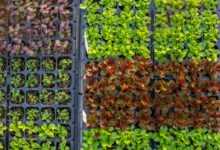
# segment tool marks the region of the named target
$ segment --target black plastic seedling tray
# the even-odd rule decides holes
[[[80,24],[80,0],[69,0],[70,6],[72,11],[71,30],[71,36],[67,39],[70,43],[70,49],[64,53],[54,52],[48,53],[44,53],[43,50],[32,55],[28,54],[14,54],[9,52],[0,55],[0,58],[5,59],[3,73],[5,77],[5,83],[1,85],[0,89],[5,95],[4,101],[0,103],[0,109],[4,109],[4,116],[0,119],[0,123],[3,123],[6,127],[6,131],[4,136],[0,137],[0,142],[2,142],[6,150],[10,149],[10,143],[14,136],[9,132],[13,119],[11,114],[16,113],[16,110],[22,110],[22,116],[19,121],[25,123],[29,121],[27,114],[29,110],[34,110],[38,112],[35,122],[36,126],[48,123],[56,124],[64,126],[68,131],[69,136],[66,140],[71,150],[76,150],[81,148],[81,131],[82,125],[81,121],[82,101],[82,69],[83,65],[82,60],[82,54],[80,50],[81,45],[80,40],[81,35]],[[53,97],[49,97],[50,102],[46,103],[42,101],[41,94],[46,91],[53,95]],[[52,119],[48,121],[41,118],[41,113],[46,110],[52,113]],[[59,118],[59,114],[62,110],[67,111],[70,117],[64,121]],[[68,101],[57,103],[58,98],[56,94],[59,94],[59,92],[67,97]],[[45,69],[44,62],[48,60],[53,63],[53,69],[49,70]],[[71,64],[69,68],[62,68],[62,63],[59,63],[64,59],[68,60]],[[33,70],[27,67],[32,63],[30,60],[36,61],[37,67]],[[55,138],[51,141],[55,146],[58,150],[59,138]],[[21,100],[14,101],[13,93],[15,93],[18,92]],[[28,39],[24,37],[23,41],[28,40],[36,40],[40,41],[42,37],[37,37],[33,36],[33,39]],[[5,38],[9,46],[13,40],[9,35]],[[17,70],[13,68],[13,65],[17,65],[19,61],[22,68]],[[68,77],[67,82],[61,83],[62,76]],[[36,102],[30,102],[30,96],[35,97]],[[48,37],[53,40],[59,39],[58,35],[53,37]],[[44,85],[49,81],[53,82],[53,84]],[[24,133],[23,138],[28,140],[28,137]],[[36,139],[37,143],[42,143],[37,137]],[[37,82],[32,82],[32,78]],[[49,79],[44,81],[44,77]],[[30,25],[27,21],[26,26]],[[19,81],[18,83],[14,83],[15,81]],[[61,76],[58,75],[62,72]],[[61,96],[60,100],[62,100]]]
[[[65,125],[68,129],[70,134],[68,141],[73,148],[74,136],[74,130],[77,126],[75,120],[74,111],[78,108],[75,103],[77,99],[77,94],[75,82],[76,73],[75,70],[75,63],[76,59],[74,55],[61,55],[55,54],[57,55],[38,55],[33,58],[38,61],[38,65],[37,70],[33,71],[28,70],[26,63],[30,57],[22,55],[10,56],[9,60],[9,64],[13,64],[13,60],[17,60],[19,59],[23,61],[24,67],[21,71],[13,71],[12,66],[9,66],[9,77],[8,75],[9,80],[8,85],[9,89],[8,114],[19,109],[22,110],[24,115],[20,120],[24,122],[28,122],[27,116],[28,110],[33,109],[38,110],[39,113],[36,122],[35,120],[36,125],[40,125],[44,123],[49,123]],[[63,59],[63,58],[71,60],[72,64],[70,69],[66,70],[65,69],[65,73],[71,75],[69,80],[70,84],[66,87],[59,86],[58,83],[46,88],[43,84],[43,80],[44,76],[48,74],[53,75],[53,80],[58,80],[58,73],[59,61]],[[22,102],[18,104],[12,101],[12,94],[13,90],[19,90],[24,98]],[[68,102],[60,103],[56,102],[56,93],[59,93],[60,91],[65,92],[68,96]],[[58,119],[58,111],[63,109],[68,110],[69,114],[69,118],[65,123]],[[54,94],[53,97],[47,97],[52,99],[50,103],[43,103],[43,102],[40,96],[44,90],[45,90]],[[26,84],[30,75],[30,74],[34,74],[38,79],[38,83],[35,87],[30,87]],[[55,69],[48,71],[43,68],[43,62],[46,60],[50,60],[54,61]],[[25,84],[19,87],[15,87],[13,84],[13,79],[18,75],[22,75],[22,80],[24,80]],[[49,110],[53,112],[51,114],[53,119],[49,121],[47,120],[42,120],[40,114],[45,110]],[[28,97],[31,93],[37,96],[38,101],[34,103],[30,103],[30,98]],[[11,116],[7,118],[9,125],[12,121]],[[13,137],[9,134],[8,138],[9,142]],[[58,143],[53,143],[56,144]]]

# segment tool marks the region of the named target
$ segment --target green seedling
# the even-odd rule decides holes
[[[28,109],[27,112],[27,117],[28,121],[34,121],[38,120],[39,112],[39,110],[34,108],[30,108],[32,109]]]
[[[20,58],[14,58],[11,63],[11,67],[12,71],[16,72],[20,72],[20,71],[24,70],[24,61]]]
[[[32,91],[28,93],[27,94],[27,102],[30,104],[37,104],[39,100],[39,97],[37,92]]]
[[[29,74],[27,77],[27,79],[25,83],[27,87],[32,88],[37,87],[39,83],[39,79],[37,74]]]
[[[54,99],[55,101],[55,96],[54,92],[49,90],[43,89],[40,94],[40,101],[44,104],[50,105],[51,104],[55,103]]]
[[[21,121],[23,118],[23,114],[24,116],[22,109],[16,108],[18,109],[13,109],[13,110],[9,112],[9,115],[12,122],[14,122]]]
[[[72,62],[73,63],[71,59],[67,58],[63,58],[65,59],[61,59],[59,62],[58,67],[60,70],[71,70],[72,66]]]
[[[71,77],[68,73],[64,72],[59,72],[58,77],[58,82],[59,86],[65,88],[65,87],[69,87],[71,84]]]
[[[65,104],[71,101],[71,96],[69,92],[61,90],[62,91],[57,91],[55,94],[55,101],[60,104]]]
[[[12,89],[11,95],[11,99],[12,103],[19,104],[23,103],[24,101],[24,92],[23,94],[20,90],[14,89]]]
[[[24,83],[25,79],[24,81],[24,76],[20,74],[14,74],[13,76],[12,74],[11,83],[12,84],[14,88],[18,88],[23,87],[25,82]]]
[[[49,122],[53,121],[54,115],[53,111],[50,109],[43,109],[41,113],[41,120],[44,121]]]
[[[55,84],[55,78],[53,74],[44,74],[43,76],[42,83],[44,87],[50,88],[54,86]]]
[[[37,71],[39,67],[39,61],[35,58],[30,58],[32,59],[28,59],[26,62],[26,67],[28,71]]]
[[[47,71],[53,71],[55,68],[55,61],[52,59],[51,59],[47,58],[49,59],[44,59],[42,63],[42,68]]]
[[[70,119],[70,113],[68,109],[59,109],[57,113],[57,117],[59,121],[60,120],[62,122],[67,123]]]

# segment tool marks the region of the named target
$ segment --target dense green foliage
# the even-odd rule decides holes
[[[216,13],[217,5],[217,0],[207,0],[203,1],[199,0],[189,0],[185,1],[179,0],[156,0],[157,11],[156,18],[154,37],[155,41],[154,42],[156,53],[156,57],[158,61],[163,61],[167,59],[171,59],[181,61],[187,58],[201,59],[206,58],[209,60],[216,60],[218,55],[218,51],[216,47],[216,43],[218,39],[218,31],[217,26],[220,22]]]
[[[45,150],[49,150],[56,149],[56,145],[54,145],[53,140],[56,137],[59,141],[59,149],[62,150],[70,150],[70,148],[66,140],[68,137],[68,131],[64,126],[52,124],[45,124],[37,126],[37,125],[32,122],[24,123],[20,122],[16,122],[11,124],[9,129],[12,136],[12,140],[10,142],[10,149],[13,150],[40,150],[38,149]],[[27,138],[28,137],[26,140],[23,136],[25,134]],[[38,143],[37,138],[39,139],[41,143]]]
[[[56,149],[56,145],[55,145],[54,141],[55,137],[58,141],[58,149],[61,150],[70,150],[70,147],[67,141],[68,136],[68,131],[65,126],[53,124],[52,123],[48,124],[37,125],[32,122],[23,123],[19,121],[20,122],[14,122],[10,124],[9,129],[9,133],[11,137],[10,144],[10,149],[13,150],[51,150]],[[0,124],[0,150],[4,150],[5,148],[3,140],[7,129],[5,128],[7,127],[2,124]],[[25,134],[26,138],[23,137]]]
[[[150,23],[150,18],[148,14],[149,0],[102,0],[98,1],[90,0],[86,0],[84,4],[81,7],[87,10],[86,16],[88,27],[86,31],[86,35],[88,39],[89,47],[89,58],[96,58],[112,56],[124,56],[130,58],[135,55],[149,56],[149,51],[147,47],[149,39],[149,32],[148,27]]]
[[[180,129],[182,130],[171,128],[162,128],[157,132],[147,132],[146,130],[138,129],[119,130],[110,128],[111,129],[91,129],[84,132],[84,142],[83,146],[84,150],[96,150],[100,149],[105,150],[126,150],[124,149],[131,150],[151,150],[156,147],[156,149],[161,150],[200,150],[204,149],[209,150],[216,150],[220,149],[220,134],[211,132],[205,129],[195,129],[191,130],[187,129]]]
[[[212,60],[216,60],[218,55],[216,44],[218,37],[218,31],[217,26],[219,23],[218,17],[216,13],[217,4],[217,0],[185,0],[187,1],[179,0],[155,0],[156,8],[156,12],[155,31],[153,32],[154,40],[154,44],[156,52],[155,56],[158,61],[162,62],[168,59],[171,59],[181,61],[184,59],[191,58],[199,60],[205,58]],[[98,1],[90,0],[86,0],[84,4],[81,7],[86,10],[86,17],[87,23],[86,36],[88,40],[88,53],[90,58],[99,58],[113,56],[125,56],[126,58],[130,58],[135,55],[140,55],[149,58],[149,38],[151,33],[149,29],[150,23],[151,21],[149,13],[149,8],[150,0],[102,0]]]

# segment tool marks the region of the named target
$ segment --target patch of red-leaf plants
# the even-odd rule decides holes
[[[182,63],[172,62],[161,64],[153,65],[151,61],[138,56],[134,60],[116,59],[108,59],[90,62],[86,67],[86,90],[85,105],[88,117],[87,127],[100,127],[105,128],[110,127],[125,128],[133,125],[134,126],[154,130],[159,128],[162,126],[181,127],[204,127],[215,130],[220,130],[220,124],[220,62],[211,62],[204,60],[198,62],[194,61],[185,61]]]
[[[23,53],[32,54],[40,52],[46,53],[59,52],[66,53],[71,51],[71,42],[70,42],[72,31],[71,27],[72,15],[72,7],[71,9],[72,1],[70,0],[43,0],[39,1],[27,0],[11,0],[7,2],[0,2],[0,52],[2,53],[6,52],[19,53]]]

